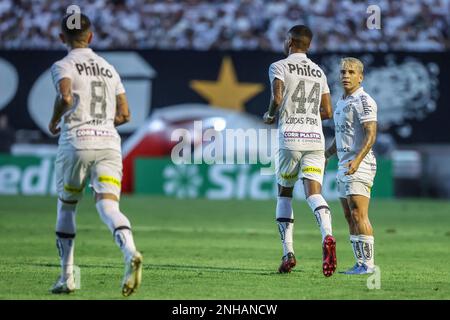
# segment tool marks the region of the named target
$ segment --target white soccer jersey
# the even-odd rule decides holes
[[[66,57],[54,63],[51,69],[52,78],[57,91],[59,93],[58,84],[61,79],[69,77],[72,81],[72,91],[74,99],[74,105],[61,119],[61,134],[59,140],[59,147],[64,148],[87,149],[110,149],[121,150],[120,137],[114,125],[114,120],[116,112],[116,96],[125,92],[120,77],[112,65],[88,48],[78,48],[70,51]]]
[[[329,89],[326,76],[322,69],[308,58],[305,53],[295,53],[288,56],[286,59],[280,60],[272,64],[269,69],[269,76],[271,84],[276,77],[284,82],[284,97],[280,108],[278,121],[279,137],[279,147],[283,149],[302,151],[307,151],[324,150],[324,138],[320,113],[320,107],[322,94],[329,93]]]
[[[343,96],[337,103],[334,115],[335,130],[337,154],[339,159],[339,171],[348,170],[343,166],[347,162],[354,159],[363,146],[364,136],[363,123],[370,121],[377,121],[377,104],[364,90],[362,86],[343,100]],[[376,159],[371,149],[361,163],[358,172],[369,174],[376,172]]]

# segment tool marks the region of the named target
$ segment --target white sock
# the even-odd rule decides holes
[[[364,262],[369,268],[374,268],[374,238],[373,236],[363,235],[359,235],[358,237],[361,244],[362,253]]]
[[[308,204],[313,212],[315,216],[321,232],[322,236],[322,242],[327,235],[332,235],[331,214],[330,210],[327,203],[321,194],[314,194],[306,199]]]
[[[57,235],[56,244],[60,258],[61,272],[61,276],[66,279],[73,274],[74,254],[74,240],[76,233],[75,214],[76,216],[76,204],[67,204],[58,199],[57,206],[56,237]]]
[[[73,275],[74,255],[74,238],[62,238],[60,233],[56,240],[56,244],[58,251],[60,259],[61,271],[61,276],[66,280],[69,276]]]
[[[130,223],[126,216],[120,211],[118,202],[113,200],[107,199],[102,199],[96,203],[96,207],[102,220],[108,227],[113,234],[116,243],[124,254],[125,261],[126,260],[130,259],[136,251],[136,248],[134,242]]]
[[[283,256],[290,252],[294,253],[293,244],[294,217],[292,207],[292,198],[286,197],[278,197],[276,211],[276,218],[283,248]]]
[[[359,241],[359,237],[356,235],[350,235],[350,240],[351,244],[355,259],[358,264],[358,265],[362,265],[364,261],[363,259],[362,248],[361,244]]]
[[[57,206],[56,232],[59,232],[67,234],[71,234],[76,235],[76,225],[75,221],[76,209],[77,204],[71,204],[65,203],[58,199]]]

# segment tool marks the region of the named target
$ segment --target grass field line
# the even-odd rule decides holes
[[[248,228],[218,228],[196,227],[179,227],[138,225],[132,226],[132,231],[143,232],[160,232],[183,233],[198,233],[232,235],[260,235],[271,236],[275,234],[278,235],[278,233],[275,223],[273,229],[263,228],[258,229]],[[435,236],[442,232],[441,236],[449,236],[449,232],[445,232],[445,230],[425,231],[421,232],[415,229],[405,228],[393,231],[389,228],[385,230],[379,230],[378,235],[384,234],[385,235],[398,237],[423,236]],[[94,226],[81,224],[77,227],[79,231],[88,231],[107,230],[107,226],[99,225]],[[307,229],[302,229],[301,225],[296,228],[295,233],[303,235],[312,236],[320,235],[319,229],[315,230]],[[348,236],[348,230],[333,230],[333,235],[344,236]]]

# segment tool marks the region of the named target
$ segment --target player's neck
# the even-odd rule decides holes
[[[296,49],[290,48],[289,53],[289,55],[297,53],[301,53],[306,54],[306,51],[303,51],[299,49]]]
[[[69,51],[76,49],[80,49],[89,48],[89,45],[86,43],[73,43],[68,45],[69,49]]]

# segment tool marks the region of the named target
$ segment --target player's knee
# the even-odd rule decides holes
[[[280,185],[279,186],[278,191],[278,195],[279,197],[283,197],[292,198],[293,190],[293,188],[291,187],[284,187]]]
[[[320,196],[321,192],[321,184],[318,182],[317,181],[306,178],[302,180],[304,181],[303,182],[305,193],[306,198],[310,197],[312,195],[319,194]]]
[[[111,200],[118,202],[119,201],[118,197],[114,194],[110,193],[96,193],[95,191],[95,199],[97,203],[102,200],[108,199]]]
[[[355,208],[351,210],[351,220],[353,221],[354,225],[358,225],[362,222],[363,218],[363,216],[361,210]]]

